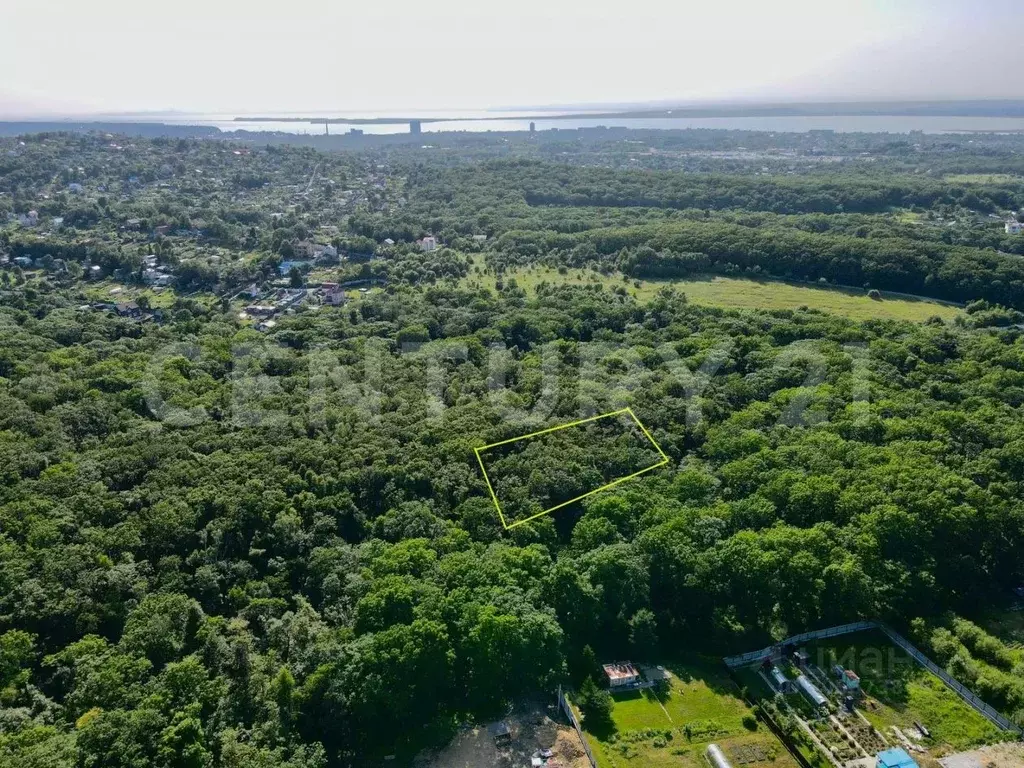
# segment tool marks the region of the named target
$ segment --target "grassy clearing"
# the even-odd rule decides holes
[[[91,302],[102,302],[115,303],[137,301],[143,297],[148,299],[150,308],[167,308],[172,307],[177,297],[174,288],[168,287],[160,289],[131,285],[127,285],[109,280],[90,284],[82,291]]]
[[[796,762],[781,743],[761,724],[755,732],[744,726],[743,718],[751,713],[733,682],[717,663],[698,661],[665,665],[673,676],[666,687],[655,692],[651,690],[614,695],[613,729],[594,732],[588,730],[588,740],[600,765],[604,768],[702,768],[707,765],[703,755],[708,743],[717,743],[739,765],[738,757],[748,748],[763,759],[745,764],[749,768],[796,768]]]
[[[923,723],[931,732],[934,742],[930,747],[935,756],[1004,740],[1006,734],[964,702],[940,680],[924,669],[900,649],[894,646],[881,633],[865,632],[838,638],[812,646],[812,656],[818,658],[816,650],[824,651],[823,659],[835,658],[860,676],[862,687],[869,699],[860,709],[870,722],[887,737],[891,735],[891,727],[910,728],[917,721]]]
[[[648,301],[664,286],[671,285],[684,292],[693,304],[738,309],[796,309],[807,307],[860,320],[880,318],[922,322],[935,315],[948,322],[961,313],[957,307],[938,302],[883,293],[880,300],[871,299],[863,291],[789,283],[781,281],[712,276],[682,280],[627,280],[620,273],[607,276],[582,270],[569,270],[563,274],[554,269],[540,266],[511,272],[505,276],[506,285],[512,279],[531,295],[540,283],[580,285],[599,283],[608,288],[622,286],[639,301]],[[496,281],[494,274],[472,273],[463,283],[494,289]]]

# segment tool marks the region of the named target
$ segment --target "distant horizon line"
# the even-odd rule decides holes
[[[409,121],[438,122],[459,120],[542,119],[569,119],[583,117],[658,117],[739,116],[741,112],[754,116],[777,114],[798,116],[832,114],[836,115],[865,114],[969,116],[1024,116],[1024,97],[1018,98],[870,99],[729,99],[677,100],[666,99],[614,102],[586,102],[574,104],[550,104],[530,106],[398,109],[332,109],[244,111],[231,110],[153,109],[103,111],[73,111],[17,110],[10,113],[0,112],[0,121],[9,122],[106,120],[119,121],[132,118],[153,120],[164,117],[176,119],[219,117],[240,122],[348,122]],[[538,115],[507,114],[533,111]]]

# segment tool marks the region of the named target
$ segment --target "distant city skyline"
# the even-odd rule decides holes
[[[569,2],[530,0],[500,7],[460,0],[381,0],[364,8],[325,0],[292,0],[273,9],[240,0],[193,0],[146,4],[117,0],[72,4],[59,0],[13,0],[6,5],[0,33],[0,118],[175,110],[188,113],[254,114],[468,110],[652,103],[976,99],[1024,99],[1024,48],[1019,41],[1024,11],[1016,0],[836,0],[779,0],[773,3],[720,0],[713,2]]]

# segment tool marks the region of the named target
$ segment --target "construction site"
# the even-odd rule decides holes
[[[565,723],[554,708],[533,706],[515,710],[499,720],[486,723],[463,726],[452,741],[441,751],[422,753],[415,761],[414,768],[592,768],[579,735],[573,727]]]

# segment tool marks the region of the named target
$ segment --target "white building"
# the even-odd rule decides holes
[[[18,214],[18,221],[21,226],[28,227],[35,227],[38,223],[38,212],[33,210],[25,214]]]
[[[422,251],[427,252],[435,250],[437,246],[436,238],[428,235],[417,242]]]
[[[613,689],[625,686],[634,685],[640,682],[640,674],[636,667],[627,661],[603,665],[603,669],[609,685]]]
[[[1005,223],[1005,234],[1018,235],[1024,233],[1024,223],[1012,220]]]
[[[143,282],[149,285],[164,287],[169,286],[173,281],[173,276],[165,273],[159,269],[148,268],[143,271],[142,276]]]

